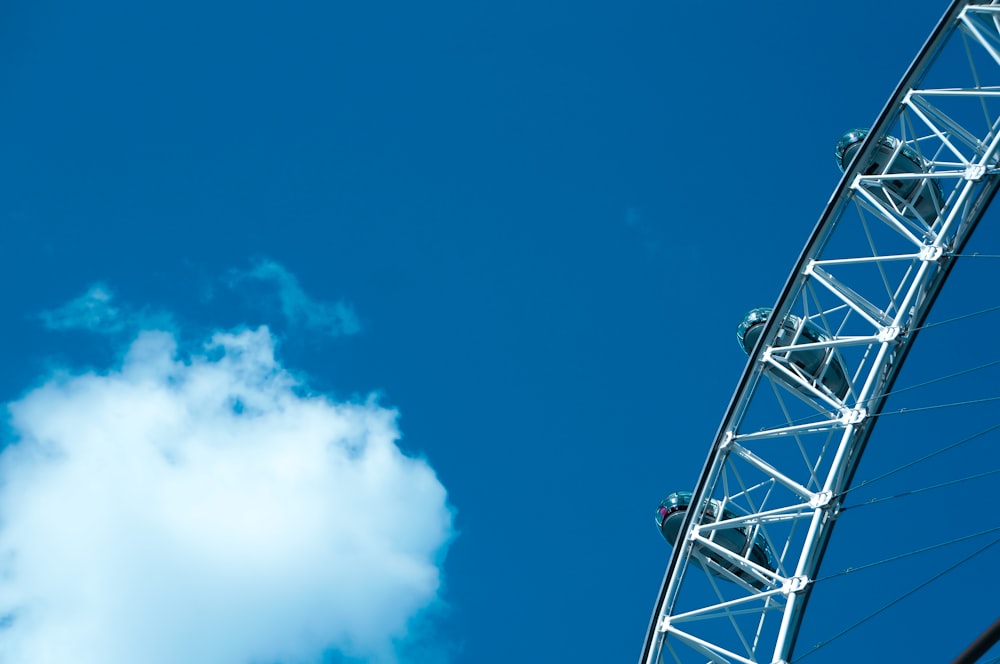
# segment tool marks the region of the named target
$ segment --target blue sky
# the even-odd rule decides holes
[[[945,2],[706,5],[664,2],[214,3],[183,7],[110,1],[93,6],[41,1],[5,3],[0,13],[3,214],[0,274],[7,286],[1,397],[7,404],[3,553],[58,550],[69,511],[49,505],[51,495],[67,496],[75,523],[102,522],[80,532],[92,555],[40,561],[27,576],[64,582],[10,584],[0,594],[2,606],[37,607],[0,631],[0,662],[23,661],[27,649],[63,628],[67,644],[111,629],[123,642],[101,641],[106,663],[152,648],[166,661],[387,661],[425,662],[628,661],[637,658],[669,550],[652,525],[653,508],[665,493],[691,488],[745,361],[734,335],[744,311],[772,303],[838,179],[832,147],[844,130],[871,122],[942,12]],[[173,530],[135,529],[136,513],[115,521],[113,507],[138,495],[166,510],[191,509],[193,528],[218,539],[219,556],[168,556]],[[879,557],[872,538],[915,549],[914,534],[949,516],[940,499],[903,508],[914,524],[895,535],[879,520],[842,540],[865,562]],[[994,618],[974,606],[916,652],[952,655]],[[207,599],[175,590],[197,587],[273,533],[287,544],[250,563]],[[137,625],[121,637],[121,607],[154,621],[188,611],[214,627],[206,633],[190,620],[156,632]],[[949,367],[928,350],[915,375],[940,376],[963,364],[953,356],[972,345],[943,335]],[[981,286],[994,273],[974,277],[947,302],[959,313],[985,308]],[[809,638],[838,631],[844,604],[817,601]],[[90,632],[86,618],[106,588],[125,599]],[[110,460],[143,443],[160,454],[120,468]],[[880,623],[871,642],[910,630],[907,615]],[[161,555],[119,577],[109,559],[139,560],[155,548]],[[160,574],[179,579],[161,611],[162,588],[137,580]],[[321,461],[304,441],[336,441],[338,457]],[[35,528],[21,504],[43,510],[53,529]],[[366,542],[368,555],[340,556],[342,543]],[[261,581],[261,593],[239,594],[245,575]],[[14,451],[35,445],[42,461],[26,461]],[[309,470],[314,493],[288,480]],[[282,508],[326,524],[283,519]],[[987,318],[972,333],[996,340]],[[112,487],[106,502],[95,499],[93,485]],[[911,568],[868,582],[911,578]],[[997,384],[980,373],[970,390]],[[94,593],[59,593],[78,582]],[[64,474],[58,458],[82,460]],[[244,608],[272,603],[276,614]],[[950,419],[932,425],[952,436]],[[289,578],[267,569],[301,569]],[[983,253],[1000,253],[986,236]]]

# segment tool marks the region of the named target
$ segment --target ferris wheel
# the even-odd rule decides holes
[[[896,379],[944,284],[1000,185],[1000,1],[955,0],[926,42],[874,124],[847,132],[836,145],[836,156],[844,174],[774,306],[754,308],[741,320],[736,335],[750,359],[714,440],[706,464],[692,492],[672,492],[660,504],[655,518],[663,536],[674,545],[639,662],[786,663],[796,661],[796,641],[826,552],[865,448],[893,390]]]

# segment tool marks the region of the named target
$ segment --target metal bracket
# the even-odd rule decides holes
[[[899,326],[890,326],[880,329],[877,335],[879,342],[888,343],[896,341],[900,335],[902,330]]]
[[[807,577],[803,576],[795,576],[787,579],[782,589],[785,594],[789,595],[793,593],[801,592],[807,586],[809,581]]]
[[[841,421],[844,425],[852,425],[857,424],[865,420],[868,416],[867,409],[860,407],[852,409],[846,409],[842,412]]]
[[[971,181],[980,181],[985,175],[987,171],[985,164],[970,164],[965,171],[964,178]]]
[[[826,490],[817,493],[813,495],[809,502],[810,507],[814,509],[823,508],[827,507],[830,503],[833,497],[833,492]]]
[[[720,451],[724,452],[728,452],[732,448],[735,441],[735,432],[731,430],[725,432],[719,446]]]
[[[930,262],[935,262],[939,260],[943,254],[943,248],[939,246],[930,245],[926,245],[921,248],[919,255],[920,260]]]

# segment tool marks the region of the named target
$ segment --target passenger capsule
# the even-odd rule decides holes
[[[934,180],[911,178],[887,180],[883,183],[893,194],[891,202],[884,193],[874,189],[869,190],[880,200],[905,216],[912,218],[918,217],[931,226],[937,218],[942,195],[939,184]],[[913,174],[929,172],[929,164],[914,149],[892,136],[885,136],[880,139],[872,161],[864,171],[864,175],[889,174]],[[869,129],[854,129],[845,133],[836,144],[835,154],[841,173],[846,170],[869,133]]]
[[[841,400],[847,395],[849,387],[846,368],[841,357],[828,348],[815,348],[790,352],[788,359],[815,383],[819,383]],[[737,328],[737,338],[742,348],[748,355],[752,352],[772,313],[772,307],[755,308],[747,313]],[[790,315],[784,320],[775,343],[775,347],[788,347],[796,338],[796,332],[801,328],[800,338],[807,343],[820,343],[831,339],[815,326],[807,321],[803,324],[798,317]]]
[[[750,527],[736,527],[714,530],[714,542],[722,547],[740,555],[760,566],[774,571],[777,567],[769,547],[764,539],[758,536],[750,543]],[[662,536],[672,545],[676,545],[685,514],[691,503],[692,494],[688,492],[676,492],[670,494],[659,504],[655,519]],[[758,589],[763,589],[765,584],[732,562],[720,556],[706,547],[700,546],[695,548],[701,556],[726,569]],[[706,522],[716,521],[721,513],[721,520],[736,519],[739,515],[728,509],[723,509],[719,501],[710,498],[706,511]],[[725,578],[722,574],[695,558],[701,568],[714,575]]]

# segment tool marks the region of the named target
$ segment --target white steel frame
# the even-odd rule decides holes
[[[731,402],[695,491],[663,582],[640,659],[641,664],[668,662],[789,662],[801,619],[846,489],[905,356],[951,268],[1000,183],[1000,1],[955,0],[890,99],[830,201],[776,305]],[[830,349],[828,362],[843,362],[850,386],[842,399],[789,360],[791,350]],[[898,137],[897,156],[904,148],[924,161],[924,173],[902,174],[868,172],[882,136]],[[777,562],[773,571],[714,542],[718,530],[738,527],[770,548]],[[810,341],[798,331],[791,345],[775,346],[783,320],[807,322],[824,333],[823,341]],[[916,194],[903,201],[897,193],[903,180],[918,180],[917,190],[933,201],[933,213],[915,211]],[[706,516],[710,498],[725,507]]]

